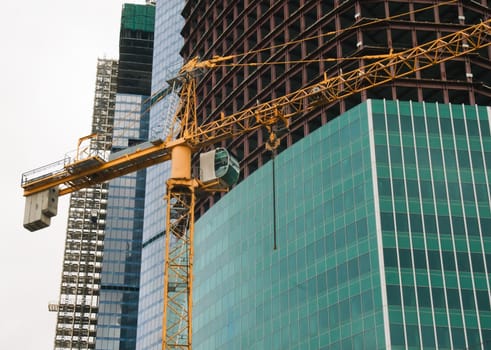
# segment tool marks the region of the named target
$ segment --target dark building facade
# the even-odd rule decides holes
[[[150,96],[151,90],[154,32],[155,5],[147,5],[143,6],[134,4],[125,4],[122,11],[121,22],[119,48],[119,58],[118,93],[125,93]]]
[[[239,55],[235,62],[246,66],[218,67],[205,73],[198,87],[198,114],[203,121],[214,119],[222,112],[229,114],[288,93],[318,81],[325,74],[331,76],[350,71],[369,63],[367,59],[355,57],[383,54],[412,48],[490,17],[491,13],[488,0],[435,2],[430,0],[392,1],[388,0],[312,1],[204,1],[187,1],[183,13],[186,23],[182,32],[185,40],[182,55],[186,60],[198,55],[205,60],[214,56]],[[491,96],[488,84],[490,80],[491,56],[489,48],[476,54],[454,59],[384,85],[356,94],[314,111],[300,119],[283,135],[280,150],[284,149],[350,108],[369,98],[379,98],[448,103],[461,103],[487,105]],[[224,143],[241,161],[242,176],[246,177],[271,158],[269,152],[264,150],[265,130],[258,130],[249,135]],[[202,200],[198,214],[204,213],[219,197]],[[263,63],[256,66],[247,66],[247,63]]]

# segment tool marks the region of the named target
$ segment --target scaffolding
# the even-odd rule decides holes
[[[107,205],[108,187],[107,182],[86,188],[72,193],[70,200],[64,258],[61,279],[60,295],[58,304],[49,304],[49,310],[57,313],[57,320],[54,346],[54,350],[71,349],[95,349],[96,332],[101,275]],[[111,150],[118,68],[117,60],[98,59],[93,116],[92,133],[96,135],[90,142],[90,148],[98,152],[107,153]]]

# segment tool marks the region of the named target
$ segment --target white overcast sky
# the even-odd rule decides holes
[[[24,0],[3,1],[0,13],[0,61],[1,77],[0,82],[1,132],[0,136],[3,198],[0,202],[1,227],[0,258],[0,348],[18,350],[53,349],[56,313],[48,313],[47,302],[58,301],[68,202],[68,196],[60,198],[59,215],[53,219],[49,228],[31,233],[22,227],[24,202],[20,185],[21,173],[61,159],[65,153],[76,148],[77,139],[90,133],[97,58],[117,58],[121,8],[123,3],[145,3],[145,0]]]

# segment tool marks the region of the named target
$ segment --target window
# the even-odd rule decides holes
[[[416,268],[423,269],[426,269],[426,260],[425,251],[423,250],[415,249],[414,251],[413,249],[415,269]]]
[[[460,303],[459,294],[457,289],[453,289],[449,288],[447,289],[448,307],[451,309],[459,309],[460,307]]]
[[[447,271],[455,271],[456,266],[455,265],[454,254],[451,252],[444,251],[443,253],[442,251],[443,265],[444,269]]]
[[[419,347],[419,330],[417,325],[408,325],[410,324],[406,325],[407,336],[408,342],[408,346],[415,347]]]
[[[404,133],[412,133],[412,121],[410,116],[406,115],[401,115],[400,118],[401,128],[401,132]]]
[[[467,150],[458,150],[457,152],[458,156],[459,166],[461,168],[470,168],[470,163],[469,159],[468,152]]]
[[[390,327],[391,340],[393,345],[405,346],[404,328],[402,325],[396,324],[391,324]]]
[[[466,289],[461,289],[462,297],[463,308],[467,310],[474,310],[475,308],[474,299],[474,295],[472,290]]]
[[[439,347],[444,348],[449,348],[450,346],[450,338],[449,331],[447,327],[437,327],[437,336]]]
[[[430,117],[428,118],[427,119],[428,133],[438,134],[439,132],[439,128],[438,119],[433,117],[433,118]]]
[[[387,164],[389,163],[388,160],[387,148],[386,146],[376,145],[375,147],[377,163]]]
[[[391,145],[390,147],[390,151],[391,163],[394,164],[402,164],[402,160],[401,147],[397,145]]]
[[[465,235],[465,225],[464,218],[460,216],[452,216],[452,220],[453,230],[454,234],[459,235]]]
[[[447,118],[441,118],[439,119],[442,135],[451,135],[453,134],[452,129],[452,123],[451,119]]]
[[[399,286],[395,285],[387,285],[387,292],[388,304],[391,305],[396,305],[400,306],[401,304],[401,298]]]
[[[414,287],[410,286],[404,286],[402,287],[403,293],[404,305],[407,306],[411,307],[416,306],[416,301]]]
[[[452,334],[453,344],[456,349],[464,349],[466,348],[465,341],[465,337],[464,330],[461,328],[456,328],[452,327]]]
[[[490,305],[488,292],[486,291],[477,290],[476,293],[478,305],[479,310],[487,311],[491,311],[491,307]]]
[[[450,218],[447,216],[440,215],[439,217],[438,215],[438,220],[439,230],[441,235],[451,235]]]
[[[386,267],[398,267],[397,260],[396,248],[384,248],[384,262]]]
[[[408,223],[407,214],[403,213],[396,213],[396,218],[397,228],[398,232],[409,232],[409,228]]]
[[[491,236],[491,218],[485,218],[481,217],[480,220],[481,225],[481,229],[483,236]]]
[[[382,230],[387,231],[394,231],[395,226],[394,225],[393,215],[392,213],[382,212],[381,215]]]
[[[457,255],[457,263],[459,271],[466,272],[470,272],[470,266],[469,261],[468,254],[463,252],[458,252]]]
[[[418,303],[420,307],[426,307],[430,308],[431,306],[431,304],[430,291],[428,287],[417,287],[418,297]]]
[[[403,148],[404,154],[404,159],[405,165],[414,165],[416,164],[416,160],[414,148],[412,147],[405,147]]]
[[[434,347],[435,345],[434,332],[433,327],[429,326],[423,326],[421,327],[423,346],[424,348],[429,347]]]
[[[431,290],[432,292],[434,307],[437,308],[445,308],[445,299],[444,292],[443,288],[435,287],[434,286]]]
[[[400,179],[393,179],[392,183],[394,194],[395,197],[399,197],[404,198],[405,196],[405,191],[404,180]]]
[[[411,231],[415,233],[423,233],[423,229],[421,216],[418,214],[410,214],[410,217]]]
[[[437,232],[436,224],[436,220],[434,215],[430,214],[425,214],[424,217],[425,230],[428,234]]]
[[[441,270],[441,266],[440,261],[439,251],[429,250],[428,252],[428,256],[429,268],[432,269],[437,270]]]
[[[378,180],[378,184],[379,194],[382,196],[386,196],[390,197],[392,195],[391,192],[391,188],[390,179],[386,178],[379,178]]]

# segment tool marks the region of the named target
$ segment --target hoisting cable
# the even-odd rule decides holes
[[[276,222],[276,196],[275,165],[275,159],[276,151],[275,149],[271,151],[272,153],[272,182],[273,212],[273,249],[276,250],[277,248],[277,243]]]
[[[265,146],[267,150],[271,151],[272,167],[272,198],[273,220],[273,250],[277,250],[277,230],[276,223],[277,219],[276,210],[276,188],[275,161],[276,151],[280,143],[280,141],[277,137],[276,133],[273,130],[271,126],[266,126],[269,133],[269,137],[266,142]]]

